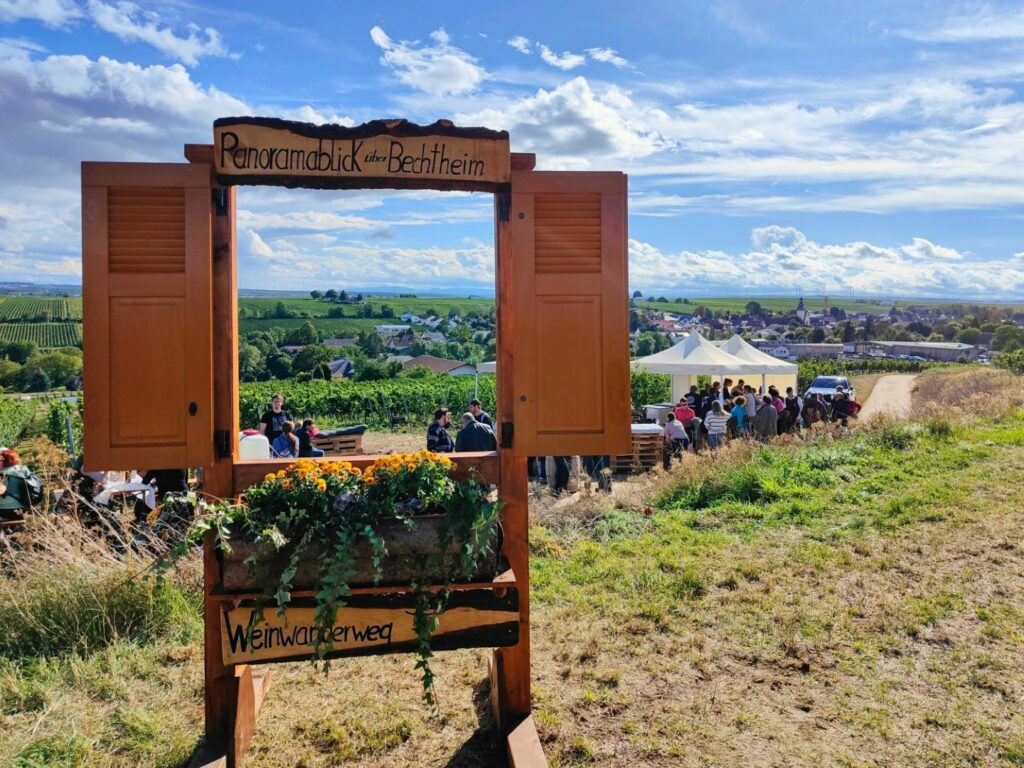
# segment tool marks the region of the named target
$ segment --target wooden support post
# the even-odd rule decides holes
[[[213,288],[214,390],[214,434],[227,432],[227,456],[215,452],[214,465],[204,468],[204,493],[214,498],[227,498],[232,495],[234,462],[238,452],[238,347],[237,270],[235,220],[236,208],[235,189],[215,186],[210,202],[213,222],[211,247]],[[204,581],[205,719],[207,741],[226,741],[232,716],[232,679],[221,659],[221,618],[218,604],[209,598],[218,585],[220,576],[212,539],[208,537],[204,544]],[[185,145],[185,157],[192,163],[209,165],[212,173],[213,145]]]
[[[529,555],[528,548],[528,500],[527,457],[518,455],[513,431],[512,447],[499,449],[500,494],[502,501],[503,550],[511,568],[517,574],[520,618],[519,642],[514,646],[497,650],[496,670],[499,683],[497,695],[501,723],[529,715],[531,706],[530,681]],[[496,197],[495,206],[496,231],[495,236],[496,255],[497,360],[497,408],[500,444],[505,444],[508,436],[504,433],[513,416],[515,394],[512,388],[515,349],[511,346],[515,320],[512,303],[512,248],[511,225],[507,218],[508,206]],[[506,220],[502,220],[502,209],[506,212]]]
[[[509,734],[507,740],[507,754],[510,768],[547,768],[548,764],[532,716],[528,716],[519,723]]]

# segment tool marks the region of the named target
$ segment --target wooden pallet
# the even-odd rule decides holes
[[[362,435],[342,435],[331,437],[313,437],[310,444],[315,448],[321,449],[328,455],[359,455],[363,454],[362,442]]]
[[[611,466],[612,472],[618,474],[646,472],[663,461],[664,441],[664,434],[641,434],[633,433],[632,438],[632,450],[630,454],[611,456]]]

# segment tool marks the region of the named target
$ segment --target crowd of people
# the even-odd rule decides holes
[[[459,427],[453,426],[451,413],[448,408],[440,408],[435,411],[433,420],[427,428],[426,449],[439,453],[497,450],[497,441],[492,417],[483,409],[479,400],[474,398],[469,402],[467,410],[461,415]],[[289,411],[285,409],[283,395],[275,394],[272,398],[270,408],[262,414],[257,431],[268,439],[272,458],[304,458],[324,456],[324,451],[313,446],[313,441],[315,437],[334,433],[322,433],[318,431],[312,419],[304,419],[298,428]]]
[[[483,451],[492,451],[497,449],[497,441],[491,416],[482,409],[480,401],[474,398],[461,417],[461,425],[456,431],[452,426],[450,409],[440,408],[435,411],[434,418],[427,430],[427,449],[437,453]],[[455,432],[454,439],[451,432]]]
[[[819,424],[834,422],[845,428],[862,407],[840,387],[829,399],[813,393],[806,401],[788,386],[783,394],[774,386],[768,387],[767,392],[759,392],[741,379],[735,383],[727,377],[724,381],[709,384],[702,390],[696,385],[691,386],[689,391],[666,416],[664,465],[667,469],[673,457],[680,457],[686,451],[698,452],[705,446],[713,451],[732,439],[756,439],[765,441],[782,434],[799,433],[804,429],[812,429]]]

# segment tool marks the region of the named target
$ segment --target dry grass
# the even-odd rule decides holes
[[[851,382],[855,389],[857,401],[862,404],[866,403],[879,379],[886,374],[875,373],[877,374],[863,374],[852,377]]]
[[[1024,405],[1024,382],[1021,377],[1004,370],[979,368],[955,371],[941,370],[927,371],[918,376],[912,397],[915,413],[947,418],[957,422],[967,422],[982,418],[998,417]]]
[[[420,431],[378,431],[368,430],[363,437],[363,449],[365,454],[382,454],[394,452],[413,452],[426,448],[426,426]]]

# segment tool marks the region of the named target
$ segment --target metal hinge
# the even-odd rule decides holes
[[[230,432],[226,430],[216,430],[214,433],[214,444],[216,457],[220,459],[231,458]]]
[[[514,422],[502,422],[500,431],[501,441],[500,447],[503,449],[510,449],[513,447],[514,431]]]
[[[228,190],[224,187],[219,187],[212,190],[215,212],[216,216],[226,216],[228,212]]]
[[[506,222],[510,220],[511,197],[511,193],[496,193],[497,209],[497,220]]]

